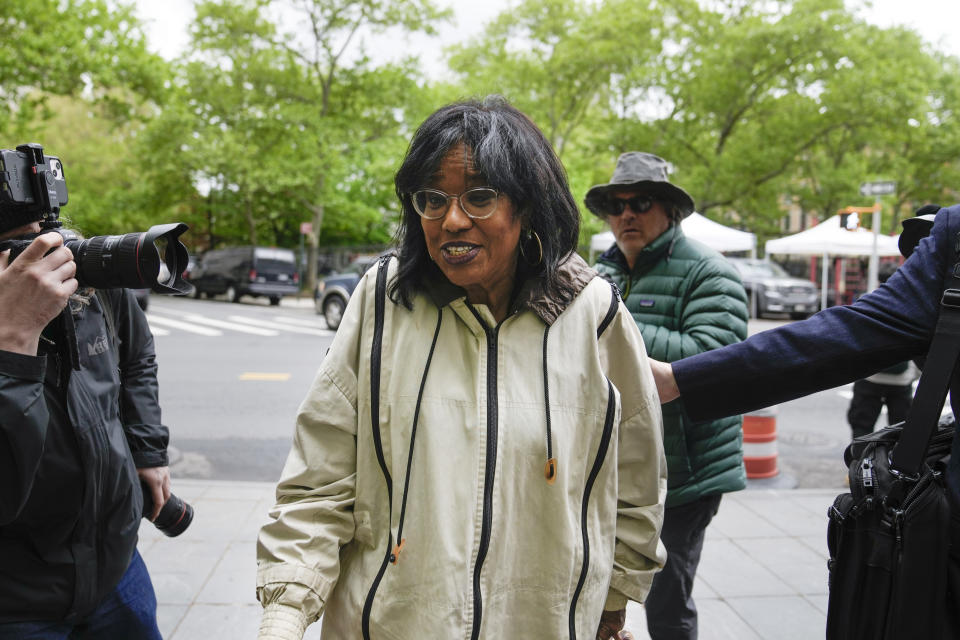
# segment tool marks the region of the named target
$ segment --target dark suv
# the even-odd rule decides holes
[[[779,265],[771,261],[752,258],[727,258],[738,270],[748,297],[748,303],[751,307],[751,316],[760,317],[770,313],[784,313],[795,319],[803,319],[819,310],[819,290],[812,282],[791,276]]]
[[[208,251],[191,273],[190,281],[195,287],[194,296],[198,298],[202,295],[206,297],[223,294],[232,302],[238,302],[243,295],[268,297],[271,305],[278,305],[284,295],[296,295],[299,291],[299,273],[295,253],[292,249],[247,246]]]
[[[343,271],[328,275],[318,282],[314,295],[316,314],[322,314],[329,328],[335,330],[340,324],[347,303],[362,276],[377,260],[379,256],[375,255],[365,255],[356,257]]]

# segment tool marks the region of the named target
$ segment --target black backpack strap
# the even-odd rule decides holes
[[[379,424],[380,374],[382,358],[381,356],[386,303],[387,273],[390,256],[384,256],[379,259],[376,281],[375,296],[375,316],[374,333],[371,346],[370,363],[370,383],[371,393],[370,408],[372,432],[377,460],[383,474],[387,491],[389,514],[388,526],[392,528],[392,478],[384,456]],[[384,558],[366,597],[362,611],[361,622],[363,638],[370,638],[369,625],[370,615],[374,598],[394,551],[392,529],[388,528],[388,539]]]
[[[388,490],[388,494],[392,494],[392,480],[383,455],[380,436],[379,421],[379,413],[381,358],[386,298],[386,282],[389,257],[382,257],[379,261],[377,272],[375,291],[375,314],[374,335],[372,341],[370,362],[371,372],[370,376],[371,392],[371,420],[374,442],[379,463],[384,474]]]
[[[940,416],[960,354],[960,289],[947,289],[943,294],[935,335],[929,349],[914,399],[909,412],[905,427],[892,454],[891,469],[911,477],[917,476],[922,466],[929,441],[938,426]]]
[[[917,477],[923,464],[928,444],[939,423],[939,418],[960,357],[960,260],[950,267],[946,276],[937,324],[905,426],[891,456],[891,470],[909,477]]]

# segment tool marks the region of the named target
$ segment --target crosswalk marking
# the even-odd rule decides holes
[[[207,336],[219,336],[223,335],[222,331],[204,326],[200,326],[193,324],[169,318],[158,316],[155,314],[151,313],[147,314],[149,322],[152,324],[157,324],[171,327],[183,330],[189,332]]]
[[[275,330],[240,324],[209,318],[196,314],[187,314],[182,317],[188,321],[241,332],[264,336],[275,336],[280,334]]]
[[[283,326],[281,330],[298,333],[321,336],[330,336],[335,333],[328,329],[321,329],[296,326]],[[277,328],[277,323],[239,316],[229,316],[229,320],[246,324]]]
[[[148,324],[150,328],[151,332],[154,336],[165,336],[170,334],[170,330],[161,328],[151,322],[148,316]]]
[[[230,332],[236,332],[267,337],[275,337],[285,333],[303,334],[326,337],[333,336],[336,332],[322,327],[324,324],[321,318],[297,317],[279,315],[254,317],[243,315],[230,315],[225,319],[160,305],[152,305],[146,315],[148,323],[154,336],[167,336],[179,330],[210,337],[218,337]]]
[[[305,319],[281,316],[273,316],[273,320],[282,324],[289,324],[308,327],[320,330],[324,329],[314,320],[309,320]]]
[[[239,376],[239,379],[243,381],[287,381],[291,377],[291,373],[253,372],[245,372]]]

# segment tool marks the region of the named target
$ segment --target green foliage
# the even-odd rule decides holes
[[[170,119],[164,113],[154,122],[155,138],[174,130],[179,143],[163,148],[169,161],[209,192],[194,219],[208,246],[239,241],[296,246],[301,222],[311,222],[314,232],[307,237],[312,256],[320,243],[383,243],[390,239],[395,197],[390,187],[394,167],[402,155],[408,129],[407,108],[418,107],[413,62],[373,67],[360,46],[361,35],[391,28],[431,31],[433,22],[446,16],[428,0],[299,0],[284,3],[259,0],[207,0],[196,5],[197,18],[191,30],[193,42],[177,81],[177,106]],[[281,16],[294,17],[299,29],[285,30]],[[315,274],[307,274],[309,286]]]
[[[867,204],[858,194],[859,183],[876,178],[895,179],[901,184],[900,203],[913,202],[947,191],[951,182],[931,183],[933,154],[940,158],[941,168],[953,164],[932,149],[940,147],[957,158],[952,109],[944,99],[960,86],[947,61],[929,54],[918,35],[904,28],[882,29],[864,23],[839,0],[780,0],[773,2],[670,3],[664,18],[672,26],[653,80],[628,78],[608,112],[606,147],[617,153],[632,149],[650,150],[670,160],[677,167],[672,179],[693,194],[698,210],[722,222],[745,227],[764,238],[779,234],[786,206],[793,205],[822,219],[843,206]]]
[[[479,95],[499,92],[538,124],[568,167],[572,190],[579,202],[593,183],[593,169],[599,164],[605,164],[607,153],[595,151],[598,132],[595,125],[600,121],[615,89],[629,76],[635,83],[646,81],[662,48],[663,12],[657,2],[638,2],[634,0],[608,0],[598,3],[589,3],[582,0],[527,0],[491,22],[476,40],[453,48],[449,60],[451,68],[458,74],[460,94]],[[590,235],[602,229],[602,222],[588,214],[581,229],[581,243],[588,243]]]
[[[0,133],[5,134],[15,127],[28,126],[52,114],[45,95],[84,95],[103,104],[104,114],[116,118],[129,117],[142,100],[160,100],[167,75],[167,64],[157,56],[148,52],[143,34],[128,5],[108,3],[104,0],[30,0],[0,0],[0,30],[3,34],[3,45],[0,49]],[[123,87],[123,92],[111,91]]]

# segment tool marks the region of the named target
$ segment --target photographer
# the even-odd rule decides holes
[[[0,252],[0,559],[0,638],[161,638],[156,623],[156,600],[148,572],[136,549],[145,491],[154,506],[149,518],[155,518],[170,494],[166,450],[169,432],[160,422],[154,346],[147,322],[132,295],[124,289],[78,291],[74,258],[58,233],[41,233],[11,261],[9,251]],[[41,224],[14,207],[0,202],[0,241],[41,232]]]

